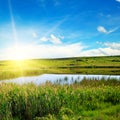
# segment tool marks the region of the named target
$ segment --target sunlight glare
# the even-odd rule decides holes
[[[11,59],[14,60],[22,60],[26,59],[26,54],[24,45],[23,48],[21,45],[20,47],[16,46],[12,48],[9,52],[11,54],[9,54]]]

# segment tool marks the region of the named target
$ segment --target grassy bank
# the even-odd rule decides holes
[[[61,85],[57,83],[55,84],[48,82],[45,84],[38,86],[36,86],[32,84],[23,85],[7,84],[0,84],[0,120],[119,120],[120,118],[120,81],[113,79],[103,80],[105,79],[97,80],[87,80],[85,79],[80,82],[75,81],[73,84],[69,85],[65,84],[66,85]]]
[[[0,61],[0,80],[2,79],[6,79],[13,78],[21,76],[26,76],[37,75],[45,73],[53,73],[66,74],[64,73],[71,74],[99,74],[116,75],[120,75],[120,56],[106,56],[104,57],[80,57],[74,58],[48,59],[27,60],[21,61]]]

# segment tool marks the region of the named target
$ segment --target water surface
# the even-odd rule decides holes
[[[37,76],[21,77],[13,79],[5,80],[0,81],[0,83],[14,83],[22,85],[23,84],[29,83],[33,83],[37,85],[43,84],[47,81],[49,81],[53,83],[57,82],[56,81],[67,83],[69,84],[75,81],[75,80],[80,81],[84,78],[90,78],[88,79],[92,78],[90,79],[95,78],[100,79],[104,77],[105,79],[110,78],[114,78],[120,80],[120,76],[118,75],[83,75],[77,74],[79,75],[73,74],[45,74]]]

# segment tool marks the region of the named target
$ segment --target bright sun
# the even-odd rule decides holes
[[[26,56],[25,48],[21,46],[19,47],[20,46],[15,46],[14,48],[13,46],[11,50],[10,48],[9,54],[10,58],[14,60],[23,60],[27,57]]]

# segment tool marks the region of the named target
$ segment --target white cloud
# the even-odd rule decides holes
[[[104,52],[104,55],[120,55],[120,50],[111,48],[109,47],[105,47],[107,48],[100,48],[101,51]]]
[[[62,43],[60,39],[61,38],[56,37],[55,35],[51,34],[50,37],[50,41],[54,44],[61,44]]]
[[[31,58],[54,58],[69,57],[73,56],[74,57],[79,55],[84,47],[84,46],[81,45],[81,43],[75,43],[77,44],[72,44],[64,45],[66,44],[62,45],[64,44],[58,45],[50,45],[52,44],[44,45],[45,44],[37,45],[20,45],[17,47],[13,47],[2,50],[0,50],[0,59],[9,59],[24,58],[24,59]]]
[[[103,26],[99,26],[98,25],[97,30],[102,33],[109,34],[113,32],[114,32],[119,29],[119,27],[109,30],[108,30]]]
[[[118,2],[120,2],[120,0],[115,0]]]
[[[120,50],[120,42],[101,42],[97,41],[97,44],[107,47],[113,49]]]
[[[45,42],[49,40],[49,38],[45,37],[40,38],[40,40],[44,42]]]
[[[62,39],[64,38],[63,35],[62,38],[61,37],[60,35],[60,37],[57,37],[53,34],[51,34],[50,37],[43,37],[39,39],[44,42],[45,42],[49,41],[54,44],[61,44],[62,43],[61,39]]]
[[[85,50],[86,46],[85,46],[80,43],[75,43],[73,44],[61,44],[57,45],[53,44],[49,44],[45,45],[46,44],[37,45],[31,44],[33,45],[19,45],[17,48],[13,47],[1,50],[0,51],[0,60],[5,59],[13,59],[20,58],[28,59],[39,58],[55,58],[70,57],[87,56],[97,56],[114,55],[120,55],[120,48],[119,50],[120,43],[103,43],[104,47],[102,46],[96,49],[93,49]]]
[[[103,33],[107,33],[107,30],[102,26],[98,26],[97,29],[99,32]]]
[[[114,43],[116,42],[109,43],[111,42],[105,42],[107,43],[103,43],[103,45],[112,49],[120,50],[120,43]]]
[[[83,51],[85,50],[81,51],[80,57],[81,56],[107,56],[116,55],[120,55],[120,50],[118,49],[113,49],[109,47],[105,47],[105,48],[100,47],[100,48],[88,50]]]

